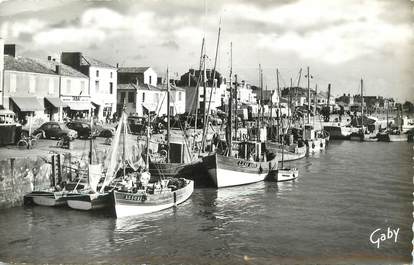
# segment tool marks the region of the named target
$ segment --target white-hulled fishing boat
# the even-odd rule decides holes
[[[242,158],[237,158],[230,156],[226,156],[215,153],[202,158],[204,166],[215,185],[218,188],[241,185],[263,181],[269,173],[277,168],[277,159],[275,158],[270,161],[252,161]]]
[[[132,175],[127,176],[123,175],[123,180],[117,184],[115,179],[113,182],[114,189],[112,193],[113,197],[113,206],[116,217],[123,217],[146,214],[166,209],[179,204],[187,200],[193,192],[194,188],[194,181],[182,178],[164,178],[160,175],[160,180],[154,183],[149,183],[151,176],[148,171],[149,165],[149,148],[150,126],[147,126],[146,171],[141,173],[136,172]],[[169,144],[169,124],[168,126],[167,139]],[[169,160],[169,150],[167,150],[167,163]],[[148,125],[150,120],[150,115],[148,110]],[[167,88],[169,97],[169,85],[168,83]],[[168,69],[167,72],[167,80],[169,80],[168,75]]]
[[[269,161],[268,162],[260,141],[260,119],[257,128],[257,139],[254,141],[244,141],[237,144],[237,147],[234,147],[232,141],[232,106],[233,96],[232,89],[230,89],[229,106],[229,110],[227,122],[227,151],[223,154],[214,153],[202,158],[205,169],[217,188],[227,187],[248,184],[263,181],[270,172],[277,169],[278,162],[276,157]],[[237,85],[237,75],[234,83]],[[263,111],[263,104],[261,108]]]
[[[114,208],[115,214],[117,218],[123,217],[146,214],[167,209],[182,203],[190,197],[194,189],[194,184],[193,180],[169,178],[156,183],[149,184],[142,188],[134,192],[126,192],[114,190],[113,192]],[[147,171],[142,174],[149,174]]]

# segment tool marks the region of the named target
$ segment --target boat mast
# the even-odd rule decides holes
[[[262,88],[260,87],[260,99],[257,100],[258,104],[258,112],[256,126],[257,124],[257,141],[260,141],[260,124],[261,112],[260,114],[261,107],[262,101],[261,103],[262,97]],[[262,75],[261,64],[259,64],[259,75],[260,85],[262,84],[262,79],[261,81]]]
[[[263,71],[264,70],[260,69],[260,87],[261,91],[260,98],[261,115],[261,119],[259,120],[260,124],[259,125],[259,130],[261,126],[261,123],[263,123],[264,119],[264,113],[263,96]],[[260,131],[259,133],[259,142],[260,140]]]
[[[167,67],[167,70],[167,108],[167,161],[165,162],[170,163],[170,114],[171,116],[170,109],[170,92],[169,75],[169,71]]]
[[[127,133],[126,123],[125,119],[126,119],[125,111],[126,105],[125,101],[126,101],[124,97],[124,104],[122,116],[122,125],[124,126],[123,129],[123,151],[122,155],[123,165],[123,174],[125,177],[126,173],[126,168],[125,161],[126,161],[125,157],[126,149],[125,151],[126,131]]]
[[[93,154],[92,155],[93,149],[92,151],[93,139],[93,119],[91,114],[90,127],[91,129],[90,134],[90,138],[89,155],[89,163],[91,166],[92,162],[92,158]],[[92,109],[91,112],[92,114]]]
[[[238,117],[237,113],[238,101],[237,96],[238,98],[238,93],[237,89],[238,87],[237,78],[237,74],[235,74],[235,76],[234,97],[233,95],[235,103],[234,109],[235,117],[234,115],[235,123],[235,139],[237,139],[238,125]]]
[[[147,109],[148,115],[147,126],[147,130],[146,147],[147,145],[146,152],[146,170],[150,169],[149,168],[149,150],[150,134],[150,113],[149,109]]]
[[[362,77],[360,83],[361,81],[361,119],[362,133],[364,136],[364,125],[363,120],[364,112],[364,108],[363,104],[364,106],[363,91],[363,80]]]
[[[277,67],[276,71],[277,85],[278,103],[277,127],[277,142],[280,142],[280,130],[281,112],[281,106],[280,102],[281,100],[279,84],[279,72]]]
[[[289,98],[288,99],[288,114],[289,128],[292,121],[292,116],[291,118],[292,114],[291,116],[292,113],[291,108],[292,102],[291,93],[293,86],[293,81],[291,77],[290,80],[290,85],[288,93]]]
[[[201,51],[200,57],[199,72],[199,77],[197,81],[196,88],[196,101],[195,118],[194,135],[196,135],[197,125],[198,118],[198,114],[199,94],[199,87],[201,75],[202,65],[203,67],[203,63],[204,45],[205,39],[203,36]],[[196,143],[195,138],[197,136],[194,136],[194,138],[193,147],[194,147]]]
[[[282,167],[283,169],[284,155],[284,139],[283,126],[283,122],[281,112],[281,93],[279,85],[279,72],[277,68],[276,72],[277,76],[277,89],[279,100],[278,106],[280,114],[279,115],[281,125],[282,129],[281,127],[282,141],[281,139],[282,145]],[[280,128],[279,126],[278,124],[278,128]],[[279,136],[278,138],[280,138]]]
[[[389,99],[387,99],[387,107],[386,118],[387,122],[386,127],[388,132],[389,117],[388,113],[389,111]]]
[[[207,122],[207,126],[204,126],[203,132],[202,145],[202,150],[204,153],[205,149],[205,144],[208,132],[209,127],[208,124],[209,117],[208,116],[210,112],[212,95],[213,93],[213,86],[215,91],[216,90],[217,84],[217,82],[215,82],[216,72],[217,58],[218,56],[219,44],[221,29],[221,18],[219,27],[218,34],[216,49],[214,65],[213,70],[212,85],[210,91],[209,102],[206,117]]]
[[[206,64],[206,54],[204,54],[203,57],[204,58],[203,63],[203,125],[204,127],[207,126],[207,114],[206,110],[207,104],[207,83]],[[204,149],[204,142],[203,142],[202,143],[202,149]],[[202,138],[202,142],[203,140]]]
[[[307,81],[308,97],[308,111],[307,116],[308,120],[307,122],[309,125],[310,121],[310,81],[309,66],[307,68],[307,73],[306,78],[307,76]]]
[[[316,111],[317,105],[317,83],[315,86],[314,102],[313,119],[313,127],[315,128]]]
[[[232,41],[230,44],[230,65],[229,84],[229,91],[228,108],[227,127],[228,127],[227,132],[227,136],[228,154],[230,156],[232,156],[232,109],[232,81],[231,83],[232,77]]]

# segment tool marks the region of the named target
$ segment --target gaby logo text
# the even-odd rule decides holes
[[[374,244],[379,248],[381,243],[386,240],[394,239],[394,242],[397,242],[398,236],[398,235],[400,228],[395,229],[391,229],[389,226],[386,231],[382,232],[382,228],[381,230],[380,228],[373,231],[370,236],[370,241],[373,245]]]

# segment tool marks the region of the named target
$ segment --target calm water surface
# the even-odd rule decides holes
[[[64,208],[54,209],[43,207],[20,207],[0,211],[0,261],[11,263],[78,263],[193,264],[264,264],[287,263],[353,263],[378,264],[411,263],[412,239],[412,165],[413,145],[406,143],[366,143],[338,141],[330,143],[328,150],[293,163],[300,171],[300,178],[290,183],[263,182],[245,186],[217,190],[209,188],[196,189],[190,199],[176,208],[142,217],[123,219],[114,219],[102,213],[86,213]],[[400,229],[397,242],[392,239],[383,242],[379,249],[369,241],[370,234],[380,227],[384,232],[388,227]]]

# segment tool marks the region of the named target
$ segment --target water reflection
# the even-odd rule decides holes
[[[235,258],[241,262],[244,255],[256,257],[296,256],[339,256],[345,253],[363,253],[367,255],[390,255],[408,260],[410,248],[412,196],[411,159],[412,146],[405,143],[382,144],[343,142],[336,142],[329,145],[328,150],[319,154],[320,158],[309,157],[286,164],[299,168],[299,178],[293,182],[261,182],[250,185],[222,189],[204,188],[196,189],[190,199],[174,208],[149,215],[117,219],[104,212],[91,213],[72,210],[67,208],[25,207],[3,210],[0,214],[0,260],[8,262],[52,263],[145,263],[153,257],[168,257],[159,263],[169,263],[169,257]],[[390,226],[401,227],[401,236],[395,244],[388,246],[386,251],[373,249],[366,237],[374,228]]]

